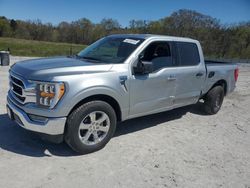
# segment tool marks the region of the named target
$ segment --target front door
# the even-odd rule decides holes
[[[157,41],[149,44],[143,51],[140,56],[143,56],[142,61],[152,62],[153,66],[153,72],[143,75],[132,75],[130,82],[130,117],[134,117],[158,112],[163,111],[172,107],[175,90],[176,81],[174,75],[172,75],[171,69],[173,66],[173,59],[171,53],[171,43],[166,41]]]

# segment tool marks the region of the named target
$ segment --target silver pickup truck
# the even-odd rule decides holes
[[[165,111],[192,104],[202,101],[205,111],[209,114],[217,114],[222,104],[224,96],[233,91],[238,77],[238,65],[204,61],[202,49],[199,42],[192,39],[166,36],[135,34],[137,35],[125,35],[112,35],[99,40],[85,49],[75,56],[37,59],[20,62],[13,65],[9,70],[10,88],[7,98],[7,110],[10,118],[22,127],[29,130],[40,133],[58,142],[65,140],[71,148],[80,153],[89,153],[103,148],[114,134],[117,122],[137,117]]]

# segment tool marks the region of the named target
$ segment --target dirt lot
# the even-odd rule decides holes
[[[197,106],[190,106],[159,114],[127,121],[119,125],[115,137],[100,151],[91,154],[80,156],[74,153],[64,144],[56,145],[41,140],[35,135],[25,131],[7,118],[5,107],[8,84],[8,67],[0,67],[0,84],[1,88],[0,109],[0,187],[8,188],[23,187],[27,188],[32,187],[115,187],[228,187],[235,187],[250,188],[250,86],[250,66],[240,65],[240,75],[236,91],[225,99],[222,109],[217,115],[211,116],[204,115]],[[12,63],[19,58],[12,58]]]

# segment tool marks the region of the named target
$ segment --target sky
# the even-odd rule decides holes
[[[62,21],[66,21],[71,22],[85,17],[96,23],[100,22],[103,18],[112,18],[117,20],[124,27],[129,25],[129,21],[133,19],[152,20],[157,20],[171,15],[175,11],[182,9],[189,9],[197,11],[204,14],[209,15],[218,19],[224,24],[230,24],[239,22],[250,21],[250,0],[0,0],[0,16],[4,16],[10,19],[31,20],[39,19],[44,23],[49,22],[56,25]]]

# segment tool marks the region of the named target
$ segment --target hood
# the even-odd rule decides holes
[[[79,59],[64,57],[56,57],[54,58],[45,58],[28,60],[19,62],[15,64],[11,67],[11,71],[27,79],[34,80],[51,80],[53,77],[58,76],[63,76],[79,74],[88,73],[92,73],[105,72],[110,70],[112,66],[112,64],[107,64],[97,63],[87,62]]]

